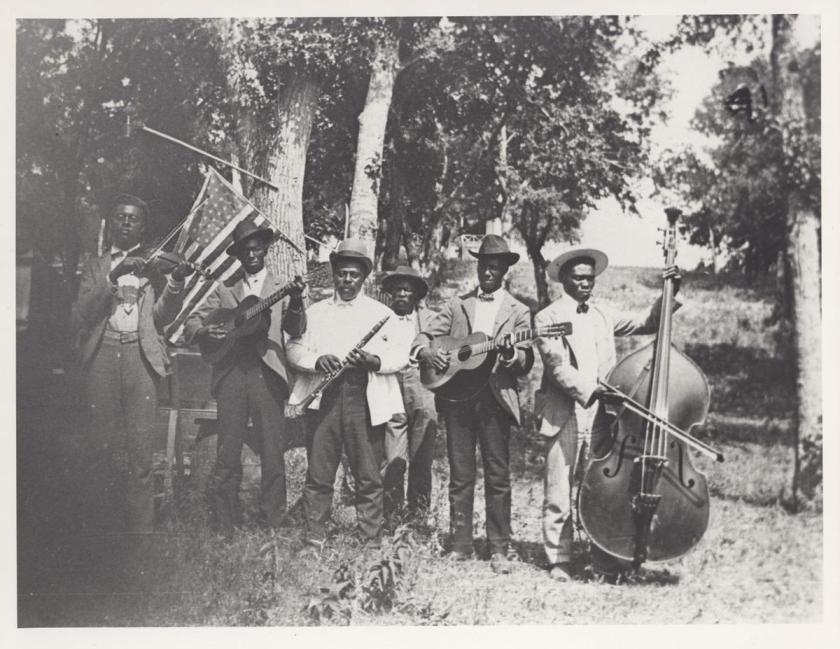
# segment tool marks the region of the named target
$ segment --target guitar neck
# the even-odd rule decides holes
[[[494,338],[478,344],[471,346],[473,354],[487,353],[501,348],[503,344],[500,338]],[[513,344],[515,345],[542,335],[542,329],[525,329],[517,331],[513,333]]]
[[[246,311],[245,316],[247,320],[257,316],[267,309],[271,308],[275,304],[284,298],[290,291],[291,282],[280,289],[255,304]],[[308,282],[324,273],[322,269],[317,269],[304,276],[304,280]]]

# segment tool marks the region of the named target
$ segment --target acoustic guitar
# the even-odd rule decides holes
[[[505,334],[492,339],[483,332],[475,332],[463,338],[457,338],[450,336],[440,336],[433,339],[429,345],[432,351],[442,350],[449,352],[449,364],[446,370],[441,372],[428,363],[420,363],[420,373],[421,383],[442,399],[456,402],[466,400],[478,394],[488,381],[496,360],[498,350],[503,347]],[[517,345],[537,337],[554,337],[570,335],[573,331],[571,322],[555,323],[534,329],[524,329],[512,333],[513,344]]]
[[[234,308],[218,308],[208,313],[203,322],[204,326],[218,324],[223,325],[227,334],[223,340],[212,340],[205,337],[199,340],[199,347],[203,360],[212,365],[223,363],[235,347],[239,340],[259,332],[267,332],[270,325],[270,308],[288,295],[293,282],[289,283],[263,299],[253,295],[247,296]],[[329,272],[329,267],[325,266],[314,270],[302,278],[308,283],[317,280]]]

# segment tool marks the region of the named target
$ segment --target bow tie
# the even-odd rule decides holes
[[[477,297],[478,297],[479,300],[484,301],[494,301],[494,296],[493,294],[483,293],[479,293]]]
[[[583,302],[584,303],[579,303],[576,310],[577,313],[587,313],[589,309],[589,305],[587,303]]]

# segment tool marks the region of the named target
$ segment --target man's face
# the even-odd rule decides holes
[[[491,293],[499,289],[501,286],[503,278],[508,269],[508,265],[503,262],[500,258],[492,257],[483,257],[478,260],[478,266],[477,270],[480,289],[485,293]]]
[[[250,237],[240,244],[237,256],[242,265],[249,274],[253,274],[262,270],[265,262],[265,258],[269,245],[265,240],[257,237]]]
[[[591,297],[595,282],[594,264],[586,262],[578,262],[565,267],[562,272],[562,284],[567,295],[579,302],[585,302]]]
[[[392,309],[399,315],[405,315],[413,312],[418,300],[417,292],[413,283],[407,279],[396,279],[390,285],[389,292],[392,298],[391,303]]]
[[[334,287],[340,298],[345,301],[353,300],[359,293],[366,277],[365,267],[362,262],[344,259],[340,259],[334,264],[333,273]]]
[[[113,243],[117,248],[127,251],[142,241],[145,224],[145,211],[141,207],[133,205],[120,205],[116,206],[115,210],[111,217],[111,238]]]

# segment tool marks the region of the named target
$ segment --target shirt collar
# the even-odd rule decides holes
[[[110,254],[113,259],[116,256],[128,256],[128,254],[137,250],[141,247],[139,243],[126,251],[121,249],[116,246],[112,245],[110,249]]]
[[[483,295],[492,297],[492,301],[497,301],[502,295],[503,291],[503,287],[500,287],[496,290],[490,293],[484,292],[479,286],[476,290],[476,297]]]
[[[246,271],[244,276],[245,280],[249,285],[253,285],[258,282],[263,281],[267,273],[267,268],[264,266],[261,270],[256,273],[251,274]]]
[[[353,300],[347,301],[341,299],[337,292],[334,292],[333,299],[333,304],[338,307],[343,308],[347,308],[355,306],[360,303],[359,298],[364,294],[362,289]]]

